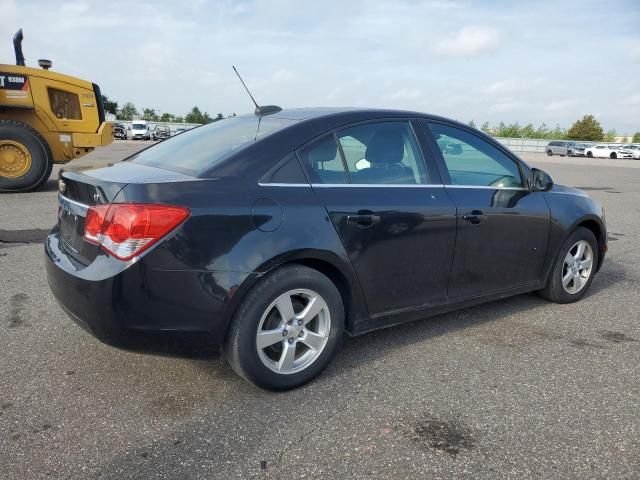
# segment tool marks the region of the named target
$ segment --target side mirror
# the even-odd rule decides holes
[[[536,168],[532,168],[529,181],[531,191],[550,191],[554,184],[552,179],[549,174],[548,174],[542,170]]]

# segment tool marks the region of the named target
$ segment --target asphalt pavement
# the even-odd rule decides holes
[[[532,154],[523,157],[549,172],[556,182],[581,187],[606,206],[610,251],[586,298],[572,305],[552,305],[532,293],[346,340],[328,368],[314,383],[287,393],[270,393],[256,388],[237,377],[221,358],[186,351],[160,355],[122,351],[102,344],[69,320],[50,294],[43,269],[43,238],[56,219],[56,172],[41,192],[0,196],[0,479],[55,479],[370,478],[640,478],[640,162],[559,158]],[[126,141],[98,150],[87,161],[119,160],[145,144]]]

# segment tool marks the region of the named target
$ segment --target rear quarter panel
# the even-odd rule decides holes
[[[349,291],[351,319],[355,321],[366,317],[367,313],[359,286],[345,250],[323,207],[309,186],[287,187],[251,186],[229,179],[221,180],[207,179],[187,182],[155,184],[129,184],[116,196],[115,202],[153,202],[187,206],[191,211],[191,217],[169,238],[150,251],[141,259],[146,269],[145,287],[149,297],[168,304],[191,302],[198,303],[217,323],[213,328],[225,331],[236,309],[246,294],[261,277],[284,263],[314,260],[329,264],[342,273]]]

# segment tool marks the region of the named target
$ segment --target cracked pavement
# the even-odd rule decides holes
[[[103,345],[69,320],[49,293],[43,269],[42,233],[55,222],[56,173],[41,192],[0,196],[0,373],[0,478],[21,480],[48,478],[82,479],[341,478],[638,478],[640,474],[640,224],[640,162],[622,164],[530,155],[525,158],[550,173],[557,182],[585,188],[606,207],[610,243],[606,262],[585,299],[573,305],[555,305],[528,294],[345,340],[326,372],[308,386],[285,393],[264,392],[239,379],[219,357],[185,351],[160,356],[119,350]],[[121,142],[95,152],[115,160],[145,143]]]

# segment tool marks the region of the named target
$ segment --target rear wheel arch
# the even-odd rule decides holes
[[[345,317],[345,329],[349,332],[353,332],[357,320],[368,317],[365,300],[354,272],[345,272],[345,266],[331,257],[336,255],[329,252],[306,251],[291,252],[285,257],[270,259],[256,270],[261,274],[248,275],[244,282],[237,289],[227,309],[225,316],[225,337],[228,335],[232,321],[242,302],[261,279],[279,269],[289,265],[301,265],[315,270],[329,278],[338,290],[343,302]]]

